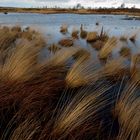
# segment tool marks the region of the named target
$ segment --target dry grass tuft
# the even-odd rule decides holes
[[[9,31],[10,32],[4,33],[3,30],[0,34],[1,34],[0,37],[0,50],[5,50],[12,46],[14,46],[15,42],[17,38],[17,34]]]
[[[68,31],[68,26],[65,24],[64,24],[60,27],[60,31],[62,34],[66,34]]]
[[[105,95],[103,98],[102,95],[108,90],[107,88],[103,88],[97,89],[94,91],[91,90],[87,88],[79,92],[69,101],[64,104],[66,104],[63,108],[62,112],[58,114],[57,121],[55,122],[54,129],[51,135],[56,137],[60,139],[65,139],[68,137],[70,140],[73,136],[76,139],[80,139],[82,134],[83,138],[87,138],[86,135],[91,135],[92,137],[93,138],[97,132],[100,125],[100,121],[101,121],[98,117],[99,113],[101,116],[102,112],[104,114],[106,113],[103,108],[103,105],[106,109],[106,104],[107,100],[105,99]],[[78,131],[78,133],[74,133]],[[100,98],[101,96],[102,98],[102,99]]]
[[[137,55],[133,55],[131,58],[131,65],[130,70],[132,75],[136,73],[138,71],[136,70],[140,68],[140,54],[135,54]]]
[[[140,117],[140,110],[139,112],[140,106],[139,88],[140,78],[138,83],[138,81],[133,82],[129,82],[128,84],[122,93],[116,105],[116,110],[118,117],[120,128],[119,134],[118,137],[119,140],[128,139],[133,139],[138,140],[140,135]]]
[[[92,44],[92,47],[96,49],[97,50],[99,50],[103,48],[105,43],[103,41],[99,40],[98,40]]]
[[[99,60],[94,60],[92,55],[88,50],[78,47],[60,48],[54,44],[53,44],[47,48],[55,54],[49,56],[46,60],[40,63],[40,56],[42,52],[42,48],[46,46],[46,42],[41,34],[29,28],[25,30],[17,26],[13,27],[4,27],[0,28],[0,139],[5,140],[41,140],[56,139],[60,140],[65,139],[69,140],[74,139],[81,140],[79,139],[114,140],[122,140],[126,139],[131,140],[139,140],[140,136],[140,98],[139,94],[140,88],[140,54],[133,55],[131,61],[123,57],[120,57],[116,59],[107,60],[105,64],[101,65]],[[97,43],[96,49],[100,49],[99,56],[100,59],[107,59],[117,44],[117,40],[115,37],[107,39],[102,27],[101,35],[97,35],[97,39],[94,45]],[[129,56],[130,52],[125,48],[123,48],[120,53],[124,56]],[[80,31],[83,31],[82,26]],[[6,30],[7,34],[4,34]]]
[[[61,48],[56,45],[57,44],[53,44],[49,46],[48,49],[49,51],[55,54],[55,53],[61,49]]]
[[[22,28],[19,26],[15,26],[11,28],[11,31],[14,32],[22,32]]]
[[[103,42],[106,42],[109,38],[108,34],[104,31],[104,28],[102,26],[101,32],[97,37],[97,39]]]
[[[99,54],[99,58],[102,59],[106,59],[107,58],[110,53],[111,55],[112,50],[116,47],[117,43],[117,39],[114,37],[113,37],[109,39],[104,46],[100,51]]]
[[[16,47],[11,54],[7,59],[5,63],[0,67],[0,74],[2,79],[11,80],[9,79],[17,81],[24,80],[24,81],[28,79],[28,78],[32,76],[34,67],[37,62],[37,58],[39,51],[36,47],[36,49],[31,46],[30,48],[30,45],[32,44],[24,44],[20,46],[18,46]]]
[[[92,83],[98,80],[99,76],[97,72],[98,67],[96,63],[94,63],[89,60],[87,60],[87,56],[83,56],[79,58],[74,64],[68,73],[66,78],[66,82],[69,87],[78,87],[88,84]]]
[[[74,28],[71,35],[74,39],[78,39],[79,38],[78,34],[79,36],[79,31],[75,29]]]
[[[120,41],[125,42],[127,42],[127,37],[125,36],[121,36],[120,39]]]
[[[73,47],[69,48],[63,48],[57,52],[56,53],[54,56],[49,58],[45,63],[49,66],[61,66],[65,65],[68,61],[70,59],[76,54],[82,51],[83,49],[79,47]]]
[[[131,49],[127,47],[122,47],[124,48],[121,48],[120,52],[119,52],[121,56],[126,57],[131,57]]]
[[[90,52],[85,49],[80,48],[82,49],[81,50],[77,52],[77,53],[73,55],[74,59],[76,60],[82,57],[83,56],[84,56],[88,59],[89,59],[91,54],[90,53]]]
[[[127,69],[127,64],[125,64],[124,58],[120,58],[116,60],[112,60],[107,63],[101,70],[102,71],[98,73],[102,74],[102,77],[106,77],[109,78],[109,77],[113,80],[118,81],[116,80],[122,79],[123,76],[125,75],[125,76],[129,75],[129,71]]]
[[[92,62],[91,60],[87,60],[86,57],[87,56],[82,56],[77,60],[71,68],[67,75],[66,80],[67,85],[71,87],[78,87],[95,83],[97,81],[100,79],[108,79],[112,81],[117,81],[121,79],[124,74],[127,76],[129,75],[129,71],[127,69],[127,65],[125,63],[123,58],[121,58],[117,60],[112,60],[107,63],[104,67],[100,67],[98,63],[96,62]]]
[[[33,120],[28,120],[27,118],[27,120],[19,125],[16,129],[16,131],[15,129],[10,139],[13,140],[31,140],[38,131],[39,131],[40,127],[39,122],[37,124],[37,122]]]
[[[87,39],[87,42],[93,42],[97,40],[97,32],[88,32],[87,37],[86,41]]]
[[[65,47],[69,47],[73,46],[74,43],[72,39],[70,38],[65,38],[67,39],[63,39],[59,41],[59,43],[60,45]]]

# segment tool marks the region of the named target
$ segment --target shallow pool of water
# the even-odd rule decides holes
[[[102,26],[106,32],[111,36],[120,36],[124,35],[128,37],[128,38],[135,34],[137,34],[137,39],[135,44],[128,42],[128,45],[132,47],[137,47],[136,51],[138,52],[139,51],[140,53],[140,20],[123,20],[125,17],[125,15],[95,15],[91,14],[91,15],[70,14],[42,14],[22,13],[10,13],[7,15],[0,13],[0,25],[19,25],[24,27],[29,26],[31,26],[37,30],[41,32],[47,37],[48,43],[56,42],[56,43],[62,38],[71,36],[71,32],[73,28],[80,29],[81,24],[83,24],[85,30],[90,31],[94,31],[101,32]],[[69,31],[66,35],[62,35],[59,31],[60,31],[60,26],[63,24],[67,24],[69,28],[68,27]],[[80,39],[79,40],[75,42],[75,44],[90,49],[90,45],[84,40]],[[98,21],[99,25],[97,26],[96,24]]]

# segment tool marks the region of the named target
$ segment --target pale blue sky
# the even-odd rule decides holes
[[[0,0],[0,6],[18,7],[40,7],[44,6],[53,7],[56,5],[56,6],[65,7],[72,7],[78,3],[81,3],[83,6],[88,7],[116,7],[120,6],[123,2],[125,3],[127,7],[132,7],[134,5],[139,8],[140,8],[140,0]]]

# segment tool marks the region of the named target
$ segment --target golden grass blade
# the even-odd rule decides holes
[[[102,59],[106,59],[108,56],[116,46],[117,44],[117,39],[114,37],[113,37],[109,39],[108,40],[104,46],[100,51],[99,54],[99,58]]]

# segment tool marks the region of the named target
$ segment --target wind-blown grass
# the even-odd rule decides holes
[[[99,54],[99,58],[102,59],[106,59],[108,56],[116,46],[117,44],[117,39],[114,37],[113,37],[109,39],[104,46],[100,51]]]
[[[14,27],[2,27],[0,34],[0,139],[5,140],[43,140],[56,139],[60,140],[67,139],[69,140],[74,139],[79,140],[83,139],[118,140],[122,140],[126,139],[131,140],[139,140],[140,136],[140,100],[139,96],[140,84],[140,55],[138,54],[133,55],[132,52],[128,60],[125,56],[128,56],[128,51],[127,53],[123,51],[122,55],[123,57],[114,58],[107,59],[113,49],[117,47],[118,40],[114,37],[109,39],[103,32],[103,28],[101,35],[97,35],[97,39],[95,43],[100,40],[103,44],[103,47],[98,47],[99,51],[99,58],[93,58],[90,51],[79,46],[61,47],[52,44],[49,48],[46,41],[41,34],[29,28],[25,30],[17,26]],[[48,56],[45,60],[39,61],[42,51],[45,46],[48,50]],[[101,64],[99,59],[106,59],[107,60],[104,65]],[[7,30],[7,34],[1,35]]]

